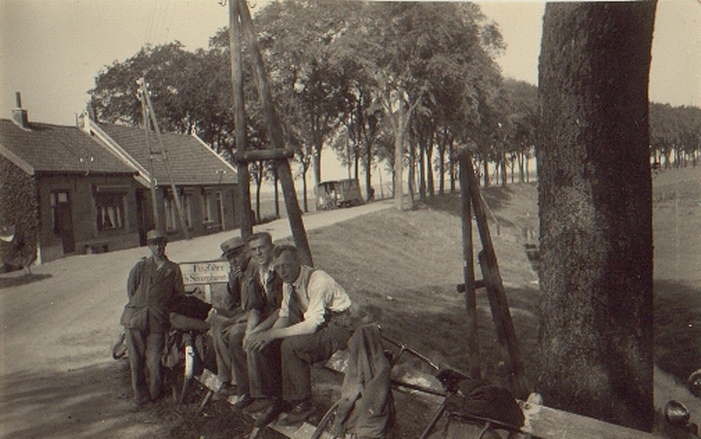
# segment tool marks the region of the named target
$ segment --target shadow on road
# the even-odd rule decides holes
[[[3,437],[22,438],[32,438],[49,437],[55,438],[82,437],[138,437],[148,432],[149,428],[139,424],[147,414],[132,414],[128,412],[130,397],[128,366],[126,362],[114,362],[60,372],[22,372],[4,376],[2,382],[2,400],[0,404],[0,423]]]
[[[666,280],[658,280],[654,282],[655,300],[655,333],[654,337],[655,353],[655,362],[661,369],[670,374],[682,383],[688,378],[691,373],[701,367],[701,302],[701,295],[698,290],[687,284]]]
[[[25,273],[18,276],[6,276],[0,277],[0,289],[13,287],[27,284],[44,280],[52,277],[52,274],[47,273],[45,274],[35,274],[31,273],[29,274]]]
[[[227,404],[221,401],[211,401],[202,414],[198,414],[197,409],[205,393],[199,386],[192,387],[185,405],[180,405],[165,392],[165,396],[156,403],[149,404],[136,414],[130,411],[132,397],[128,361],[124,360],[111,361],[92,366],[60,372],[24,372],[5,375],[0,383],[0,438],[24,439],[35,438],[125,438],[197,439],[201,437],[216,439],[243,437],[252,427],[252,421],[240,415],[235,415]]]

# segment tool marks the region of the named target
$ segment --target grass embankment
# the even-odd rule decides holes
[[[435,198],[430,208],[400,213],[392,209],[370,214],[323,229],[310,232],[308,236],[316,266],[328,272],[346,288],[356,303],[369,313],[372,319],[382,324],[384,333],[408,344],[436,362],[467,370],[467,352],[464,295],[456,293],[456,285],[463,282],[460,199],[456,194]],[[701,293],[701,271],[697,265],[701,255],[701,216],[699,212],[699,169],[691,177],[692,183],[679,182],[677,171],[661,174],[655,181],[655,356],[657,365],[682,383],[689,371],[701,366]],[[536,275],[525,253],[524,244],[538,242],[537,191],[535,184],[518,184],[484,189],[483,194],[490,208],[490,227],[498,261],[518,339],[527,378],[535,384],[537,374],[536,347],[537,343],[539,290]],[[483,374],[495,381],[501,381],[499,348],[487,298],[483,290],[478,290],[479,344]],[[426,425],[425,421],[435,407],[398,402],[403,432],[411,437]],[[342,378],[315,376],[315,396],[327,403],[337,398]],[[239,428],[233,421],[220,419],[218,425],[220,430]],[[476,254],[481,245],[475,228],[473,240]],[[694,402],[693,396],[682,389],[688,396],[684,403]],[[477,265],[476,278],[482,277]],[[689,406],[694,414],[699,409]],[[206,426],[212,428],[211,417]]]
[[[384,333],[408,344],[440,364],[446,364],[461,370],[468,369],[464,295],[456,292],[456,285],[463,282],[462,241],[459,197],[451,195],[436,199],[431,208],[405,212],[389,210],[365,216],[310,233],[309,239],[316,266],[330,273],[348,290],[354,301],[383,326]],[[534,348],[537,335],[537,310],[538,294],[537,277],[526,255],[523,245],[529,237],[533,242],[536,223],[536,189],[534,185],[516,185],[486,191],[485,196],[499,224],[499,235],[492,220],[492,237],[528,376],[534,376]],[[483,374],[496,379],[500,378],[498,345],[486,293],[481,289],[478,293],[478,320]],[[475,254],[482,248],[475,228]],[[476,279],[482,277],[476,265]]]
[[[435,198],[431,208],[401,213],[391,210],[365,216],[310,233],[309,239],[316,265],[332,274],[349,292],[355,301],[370,312],[383,326],[386,333],[407,343],[436,360],[464,370],[467,366],[464,295],[456,293],[456,284],[462,283],[462,244],[460,210],[460,199],[456,194]],[[662,174],[655,186],[654,214],[655,222],[655,364],[682,382],[692,371],[701,367],[701,278],[698,263],[701,259],[699,176],[701,172],[680,170]],[[535,184],[517,184],[486,189],[483,194],[490,209],[490,228],[527,375],[531,381],[535,379],[539,292],[536,273],[529,262],[524,249],[525,243],[537,243],[537,190]],[[478,317],[483,373],[494,379],[499,379],[498,365],[501,360],[488,302],[484,290],[478,290]],[[475,254],[481,249],[481,243],[473,227]],[[476,265],[476,279],[482,277]]]

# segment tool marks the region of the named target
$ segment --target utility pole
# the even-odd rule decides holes
[[[241,26],[254,58],[255,76],[259,92],[258,92],[268,131],[274,150],[278,150],[282,154],[284,147],[282,128],[273,104],[272,96],[265,72],[262,57],[258,48],[257,41],[248,7],[245,0],[228,0],[232,2],[238,1]],[[282,187],[289,221],[295,245],[299,251],[302,262],[306,265],[313,266],[312,256],[302,218],[302,214],[294,187],[294,182],[288,160],[279,159],[275,162]]]
[[[246,122],[244,102],[243,83],[241,42],[239,19],[239,3],[235,0],[229,0],[229,32],[230,56],[235,122],[235,132],[236,152],[238,156],[242,156],[247,151],[246,138]],[[248,162],[237,161],[237,169],[239,188],[240,229],[242,238],[247,239],[252,233],[251,203],[250,188],[250,177],[248,167]]]
[[[139,97],[141,102],[145,133],[145,140],[149,155],[149,172],[150,190],[152,197],[152,205],[154,224],[154,229],[160,228],[160,216],[157,204],[156,181],[154,173],[154,168],[153,164],[154,154],[151,147],[150,141],[149,130],[150,124],[147,105],[144,97],[145,89],[145,80],[142,76],[137,82],[140,86]]]
[[[190,238],[185,219],[185,215],[180,202],[180,197],[173,179],[169,161],[167,155],[167,151],[163,143],[156,117],[150,98],[145,79],[142,76],[142,96],[143,96],[147,106],[148,114],[150,116],[159,144],[161,148],[161,152],[166,169],[178,215],[181,229],[184,237],[189,240]],[[150,128],[148,124],[146,127],[147,135]]]
[[[470,377],[476,379],[481,378],[478,325],[477,316],[476,283],[474,269],[474,262],[472,232],[472,213],[469,189],[469,178],[468,174],[471,170],[466,161],[472,158],[467,154],[461,154],[459,158],[459,164],[462,211],[463,272],[465,284],[465,304],[467,316],[467,338],[469,373]]]

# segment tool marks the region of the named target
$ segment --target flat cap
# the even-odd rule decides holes
[[[234,237],[225,241],[220,245],[222,252],[222,256],[225,256],[230,253],[246,245],[246,242],[240,237]]]
[[[165,232],[161,230],[151,230],[147,232],[146,238],[147,242],[159,240],[162,240],[167,241],[167,236]]]

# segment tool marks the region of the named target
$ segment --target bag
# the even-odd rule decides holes
[[[468,378],[457,382],[457,392],[449,395],[446,400],[446,409],[452,414],[485,418],[515,427],[520,428],[524,423],[525,418],[517,402],[510,392],[505,388],[494,385],[482,380]]]
[[[123,312],[120,322],[122,325],[129,329],[142,330],[146,330],[148,327],[148,321],[149,315],[147,307],[139,308],[135,308],[126,306]]]
[[[213,305],[207,303],[195,296],[191,295],[176,295],[171,302],[171,312],[179,314],[189,318],[195,319],[203,321],[206,319],[209,312]]]

